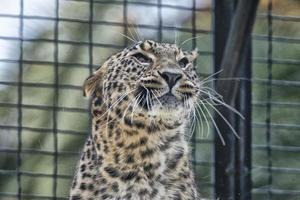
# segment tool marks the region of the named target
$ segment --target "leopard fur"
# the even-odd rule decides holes
[[[91,98],[92,132],[85,144],[73,181],[70,193],[70,200],[91,199],[104,200],[191,200],[200,199],[197,192],[193,174],[190,163],[188,143],[184,137],[189,120],[189,116],[199,95],[200,82],[193,63],[198,55],[196,51],[183,51],[174,44],[162,43],[146,40],[127,48],[111,57],[84,82],[84,93]]]

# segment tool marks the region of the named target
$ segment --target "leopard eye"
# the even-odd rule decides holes
[[[178,61],[179,65],[183,68],[189,63],[189,60],[185,57],[183,58]]]
[[[143,54],[141,53],[138,53],[131,55],[137,59],[137,60],[143,64],[149,64],[151,61],[151,59]]]

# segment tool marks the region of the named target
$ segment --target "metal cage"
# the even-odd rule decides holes
[[[0,13],[0,199],[67,199],[74,168],[84,141],[89,131],[89,102],[82,97],[81,85],[84,79],[110,55],[131,44],[130,40],[126,36],[139,40],[137,31],[146,39],[168,42],[181,42],[183,48],[189,49],[198,48],[200,53],[197,71],[202,78],[216,73],[208,85],[216,89],[230,105],[234,106],[245,118],[244,120],[228,109],[217,107],[239,134],[240,138],[235,137],[228,125],[216,112],[207,126],[203,117],[199,120],[191,140],[192,158],[198,187],[203,196],[212,199],[300,199],[300,131],[300,102],[300,68],[300,46],[299,11],[300,3],[297,1],[261,0],[257,10],[258,1],[232,0],[219,1],[201,0],[176,1],[164,0],[116,0],[112,1],[98,0],[47,0],[43,1],[31,0],[4,0]],[[223,145],[217,133],[212,119],[220,128],[226,144]]]

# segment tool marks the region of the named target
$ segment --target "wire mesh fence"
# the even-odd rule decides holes
[[[214,35],[215,2],[200,0],[179,1],[161,0],[144,1],[140,0],[118,0],[114,1],[94,0],[49,0],[45,1],[31,0],[6,0],[0,14],[0,58],[0,199],[67,199],[74,168],[83,144],[89,132],[88,100],[83,98],[81,86],[85,78],[112,54],[119,51],[132,42],[120,34],[139,39],[137,31],[142,38],[179,44],[190,38],[195,38],[183,44],[184,49],[199,48],[200,57],[197,61],[199,76],[204,77],[214,73],[215,64]],[[252,112],[252,199],[300,199],[299,176],[300,172],[299,117],[299,88],[300,84],[299,55],[300,32],[299,25],[299,1],[261,1],[252,37],[252,78],[250,79],[252,87],[252,104],[248,105]],[[214,138],[213,129],[202,122],[203,130],[199,123],[191,142],[194,167],[199,190],[206,198],[214,198],[215,182],[218,177],[213,176],[215,162],[213,154]]]
[[[299,28],[295,28],[299,25],[299,16],[292,7],[298,6],[291,1],[285,2],[270,1],[262,3],[260,11],[257,16],[256,26],[253,35],[254,56],[253,61],[253,78],[252,82],[253,92],[253,119],[252,123],[253,129],[252,159],[253,199],[298,199],[300,196],[297,180],[299,175],[299,162],[295,160],[299,155],[299,143],[297,142],[299,135],[299,130],[297,127],[299,124],[299,107],[297,106],[299,102],[299,69],[297,69],[299,65]]]

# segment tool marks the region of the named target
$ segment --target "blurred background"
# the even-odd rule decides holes
[[[197,61],[197,71],[202,78],[214,72],[213,24],[214,18],[213,2],[209,0],[110,0],[1,0],[0,13],[0,199],[6,200],[19,199],[67,199],[75,165],[89,129],[88,99],[83,98],[81,86],[86,77],[110,56],[133,43],[121,34],[138,39],[137,32],[142,39],[151,39],[180,44],[186,40],[196,36],[193,40],[185,42],[182,47],[189,50],[195,47],[199,49],[200,55]],[[251,105],[252,117],[252,167],[251,171],[252,181],[252,200],[279,199],[300,200],[300,14],[300,0],[261,0],[258,9],[252,37],[252,101]],[[214,178],[213,171],[214,165],[213,150],[214,140],[212,127],[207,127],[205,123],[198,122],[191,145],[193,149],[193,157],[199,190],[206,198],[211,198],[214,191]]]

